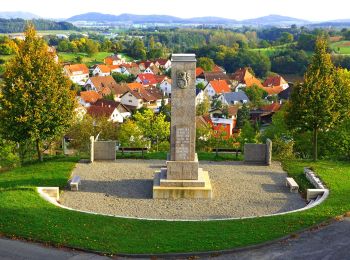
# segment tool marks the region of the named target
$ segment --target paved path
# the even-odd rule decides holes
[[[200,259],[222,260],[231,259],[237,259],[244,260],[257,259],[261,260],[268,259],[279,259],[284,260],[293,259],[304,259],[313,260],[334,259],[338,260],[345,259],[350,259],[350,218],[346,218],[342,221],[336,222],[316,230],[305,232],[293,239],[290,239],[267,246],[255,249],[212,257],[200,257]],[[0,259],[12,259],[27,260],[48,259],[52,260],[65,259],[75,260],[80,259],[109,259],[106,257],[100,256],[77,251],[58,249],[43,246],[36,244],[13,240],[4,239],[0,239]]]

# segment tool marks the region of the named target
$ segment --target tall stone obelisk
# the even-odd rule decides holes
[[[208,173],[199,168],[197,155],[195,151],[196,131],[196,113],[195,102],[196,94],[195,79],[196,59],[194,54],[172,54],[172,85],[171,108],[171,144],[170,157],[166,168],[162,168],[155,176],[153,190],[153,198],[212,198],[212,190]]]

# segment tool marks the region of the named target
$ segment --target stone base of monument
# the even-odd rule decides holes
[[[200,167],[198,170],[198,180],[173,180],[167,179],[167,168],[162,168],[160,172],[156,172],[153,185],[153,199],[176,199],[180,198],[201,199],[212,199],[212,188],[208,173],[207,171],[203,171]]]

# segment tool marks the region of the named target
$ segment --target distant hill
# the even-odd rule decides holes
[[[269,15],[267,16],[261,17],[253,19],[249,19],[241,21],[242,24],[257,25],[290,25],[294,24],[298,25],[305,24],[309,24],[312,22],[304,20],[291,17],[284,16],[278,15]]]
[[[217,17],[204,17],[185,19],[172,16],[164,15],[144,15],[124,14],[118,15],[104,14],[92,12],[74,16],[66,20],[70,22],[76,22],[81,21],[103,23],[129,23],[133,24],[152,23],[173,24],[171,23],[188,24],[203,24],[201,23],[210,24],[225,24],[236,23],[236,21],[229,19]]]
[[[38,30],[75,30],[77,29],[73,24],[63,21],[65,22],[57,22],[49,20],[39,19],[32,19],[34,20],[30,20],[34,25],[37,31]],[[12,33],[23,32],[25,29],[28,20],[20,19],[0,19],[0,33]]]
[[[41,17],[32,13],[26,12],[0,12],[0,18],[5,19],[13,19],[18,18],[28,20],[34,19],[38,19],[41,18]]]

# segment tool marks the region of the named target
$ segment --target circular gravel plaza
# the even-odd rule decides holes
[[[78,191],[65,190],[61,195],[60,203],[68,207],[81,210],[120,216],[157,219],[212,219],[235,218],[271,214],[289,211],[304,207],[306,203],[298,193],[291,193],[285,185],[285,179],[287,175],[282,169],[280,163],[274,162],[269,166],[246,165],[242,162],[227,161],[221,162],[200,161],[200,167],[209,172],[210,177],[213,188],[213,199],[152,199],[153,174],[166,164],[163,160],[118,160],[113,162],[78,163],[73,171],[73,175],[78,175],[82,178]]]

